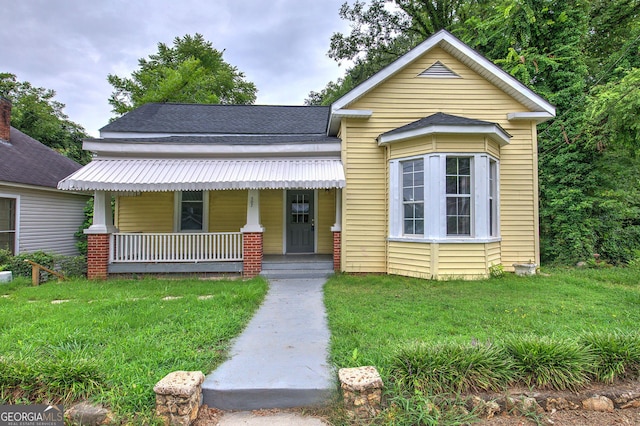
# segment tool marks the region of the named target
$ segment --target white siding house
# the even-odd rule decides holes
[[[16,129],[10,126],[11,103],[0,96],[0,249],[8,249],[15,254],[42,251],[65,255],[78,255],[75,234],[84,220],[84,208],[89,196],[85,194],[60,191],[56,189],[57,182],[80,168],[81,166]]]

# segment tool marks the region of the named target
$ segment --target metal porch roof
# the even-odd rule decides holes
[[[300,188],[299,189],[343,188],[345,184],[345,176],[342,161],[335,159],[244,159],[240,160],[222,159],[102,159],[93,161],[76,172],[59,182],[58,188],[63,190],[90,191],[96,190],[126,192],[131,191],[150,192],[190,190],[266,189]]]

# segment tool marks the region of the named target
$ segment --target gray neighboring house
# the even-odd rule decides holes
[[[84,208],[89,195],[57,190],[57,182],[82,167],[79,164],[67,158],[11,126],[11,102],[0,96],[0,248],[9,250],[16,254],[42,250],[47,252],[65,255],[78,255],[75,234],[84,220]]]

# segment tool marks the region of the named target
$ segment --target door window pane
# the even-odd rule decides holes
[[[310,201],[308,195],[304,194],[297,194],[292,198],[290,207],[291,223],[309,223],[310,219]]]

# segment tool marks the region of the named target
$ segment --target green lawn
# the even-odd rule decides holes
[[[0,397],[0,403],[34,401],[61,398],[72,400],[87,396],[110,405],[119,416],[150,419],[155,403],[153,385],[167,373],[178,370],[199,370],[208,373],[223,361],[231,338],[239,334],[263,299],[267,289],[266,281],[259,279],[246,281],[186,280],[114,280],[95,282],[81,280],[60,283],[52,282],[33,288],[27,280],[19,279],[9,284],[0,285]]]
[[[423,341],[428,343],[445,342],[497,341],[509,335],[526,333],[540,336],[573,337],[584,331],[636,331],[640,321],[640,270],[613,268],[612,269],[552,270],[541,276],[519,278],[509,273],[502,278],[477,281],[430,281],[391,276],[358,276],[340,275],[331,279],[325,286],[325,298],[331,332],[331,358],[336,367],[349,367],[363,365],[376,365],[384,376],[390,358],[400,346],[410,342]]]

